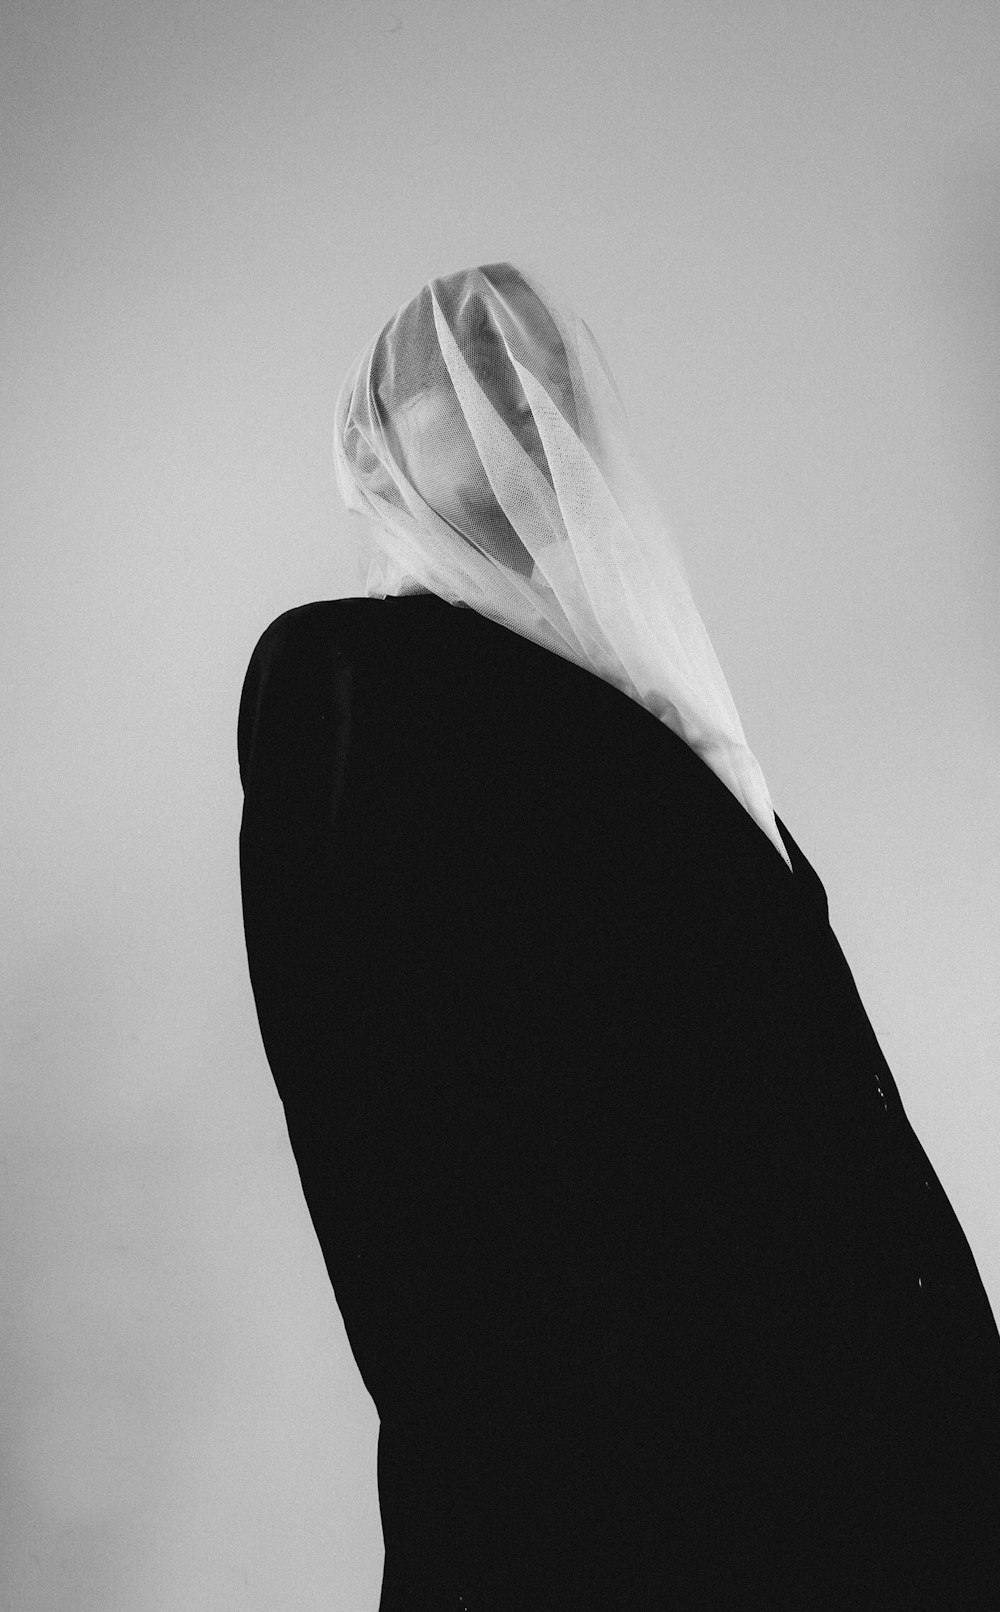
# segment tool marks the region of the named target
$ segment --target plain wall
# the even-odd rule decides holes
[[[530,261],[573,301],[605,350],[776,807],[826,884],[835,927],[910,1115],[966,1231],[995,1309],[1000,1308],[998,1009],[1000,1002],[1000,736],[998,732],[1000,301],[1000,9],[988,0],[836,3],[517,0],[231,0],[7,0],[2,19],[3,197],[2,913],[2,1440],[0,1607],[9,1612],[375,1612],[383,1563],[375,1473],[377,1417],[352,1359],[305,1206],[257,1028],[240,920],[236,719],[243,672],[260,631],[289,606],[357,592],[329,456],[333,402],[347,364],[383,321],[430,276],[496,258]]]

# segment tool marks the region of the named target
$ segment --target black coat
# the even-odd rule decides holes
[[[911,1126],[829,920],[824,886],[779,819],[795,873],[711,769],[651,714],[593,674],[471,611],[425,596],[319,602],[286,612],[265,630],[249,663],[238,722],[245,803],[240,845],[246,944],[260,1027],[312,1218],[358,1366],[380,1416],[378,1471],[385,1551],[382,1612],[605,1612],[621,1608],[954,1612],[1000,1606],[1000,1337],[967,1240]]]

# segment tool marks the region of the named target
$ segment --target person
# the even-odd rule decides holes
[[[692,597],[683,563],[631,448],[623,403],[590,328],[532,272],[503,262],[432,279],[388,321],[350,367],[336,406],[337,482],[355,523],[363,593],[286,610],[261,635],[247,669],[239,710],[240,858],[247,957],[264,1049],[282,1102],[302,1188],[359,1369],[379,1413],[378,1480],[385,1554],[380,1612],[862,1611],[1000,1607],[1000,1336],[968,1242],[905,1110],[831,924],[825,886],[775,810]]]

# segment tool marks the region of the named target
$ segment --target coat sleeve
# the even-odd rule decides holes
[[[238,720],[238,756],[244,799],[240,838],[241,890],[248,966],[264,1051],[284,1109],[290,1143],[308,1208],[354,1353],[369,1391],[378,1403],[383,1393],[371,1305],[361,1291],[367,1206],[378,1193],[370,1177],[379,1168],[381,1123],[357,1037],[360,963],[349,914],[348,876],[351,860],[341,816],[345,774],[351,753],[353,656],[327,606],[303,606],[278,618],[262,633],[245,675]]]
[[[287,612],[267,628],[254,650],[244,681],[238,721],[238,754],[244,801],[240,838],[241,885],[248,964],[264,1046],[283,1101],[296,1067],[334,1030],[339,1018],[329,984],[343,961],[337,917],[337,863],[334,849],[343,781],[350,743],[352,659],[306,607]],[[325,1000],[328,1004],[323,1025],[316,1021]]]

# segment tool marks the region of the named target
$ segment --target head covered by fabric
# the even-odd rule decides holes
[[[650,711],[684,740],[723,781],[763,830],[791,869],[762,772],[747,744],[739,715],[693,599],[680,553],[631,450],[626,410],[590,327],[533,273],[505,262],[474,267],[432,279],[390,319],[354,361],[337,397],[334,452],[338,489],[348,509],[364,518],[354,531],[363,594],[372,597],[427,592],[474,610],[596,673]]]

